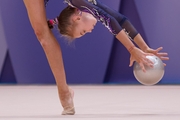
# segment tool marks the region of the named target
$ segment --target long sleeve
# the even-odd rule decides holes
[[[112,8],[109,7],[104,4],[98,0],[89,0],[91,3],[97,6],[102,9],[107,13],[114,17],[118,22],[125,32],[126,32],[130,39],[134,39],[134,38],[138,33],[138,31],[136,29],[131,23],[126,16],[123,15],[117,11],[112,9]]]
[[[113,17],[118,21],[121,26],[123,23],[127,18],[123,15],[121,14],[117,11],[116,11],[113,9],[104,4],[98,0],[88,0],[89,2],[95,5],[100,8]]]

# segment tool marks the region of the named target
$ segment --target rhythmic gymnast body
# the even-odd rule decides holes
[[[62,113],[64,115],[71,115],[75,114],[75,111],[73,101],[73,90],[69,88],[66,82],[66,77],[62,57],[61,48],[53,34],[49,28],[53,28],[53,25],[58,23],[58,25],[61,35],[62,35],[71,39],[79,38],[89,32],[91,32],[94,27],[98,21],[102,22],[117,39],[124,45],[131,55],[130,60],[130,66],[132,66],[134,61],[136,61],[140,64],[143,71],[145,71],[144,65],[152,66],[153,63],[146,58],[146,56],[154,54],[158,56],[163,60],[168,60],[167,53],[158,52],[163,49],[160,46],[157,50],[152,49],[146,44],[141,36],[125,16],[113,10],[96,0],[64,0],[68,5],[61,13],[59,17],[52,20],[49,20],[47,25],[47,20],[44,5],[50,0],[34,0],[36,1],[28,0],[24,0],[25,5],[28,13],[29,19],[36,35],[45,53],[51,69],[55,78],[56,82],[61,103],[64,109]],[[136,47],[131,40],[133,40],[140,48],[140,49]]]

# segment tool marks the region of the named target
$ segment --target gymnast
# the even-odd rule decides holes
[[[53,74],[56,81],[57,86],[60,100],[62,106],[64,110],[63,109],[62,115],[75,115],[75,110],[73,100],[74,91],[67,85],[66,78],[62,56],[61,48],[52,32],[49,28],[53,28],[54,25],[57,24],[61,35],[66,36],[69,40],[73,40],[82,36],[89,32],[91,32],[98,21],[102,22],[105,27],[109,29],[109,30],[126,48],[129,52],[131,56],[130,58],[130,62],[129,66],[132,66],[134,61],[136,61],[140,64],[143,71],[145,72],[144,65],[153,66],[152,62],[145,57],[149,55],[155,54],[163,60],[168,60],[167,53],[158,52],[164,48],[160,47],[155,50],[151,48],[146,44],[141,36],[125,16],[113,10],[96,0],[64,0],[68,5],[61,13],[57,18],[48,21],[47,25],[47,19],[45,10],[45,6],[49,0],[23,0],[26,7],[30,22],[37,38],[41,45],[44,51]],[[132,42],[133,40],[139,47],[138,49]]]

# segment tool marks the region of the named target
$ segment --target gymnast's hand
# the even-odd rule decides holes
[[[154,54],[155,55],[161,59],[162,60],[169,60],[168,53],[164,52],[160,52],[163,48],[164,47],[160,47],[156,49],[155,50],[151,48],[147,48],[145,52]],[[166,66],[165,62],[164,65]]]
[[[144,65],[146,65],[150,67],[153,67],[153,62],[150,60],[145,57],[149,55],[154,55],[150,53],[146,53],[139,49],[140,48],[135,47],[131,50],[130,55],[131,53],[130,62],[129,66],[131,67],[135,61],[139,63],[140,66],[144,73],[145,72],[146,72]]]

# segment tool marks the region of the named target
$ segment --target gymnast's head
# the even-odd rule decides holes
[[[69,39],[74,39],[79,38],[86,34],[87,33],[91,33],[94,28],[95,24],[96,26],[97,21],[95,17],[89,13],[80,11],[79,9],[68,6],[63,10],[62,11],[55,21],[58,22],[58,28],[61,35]],[[48,22],[50,28],[53,28],[53,22],[54,21],[50,20]]]

